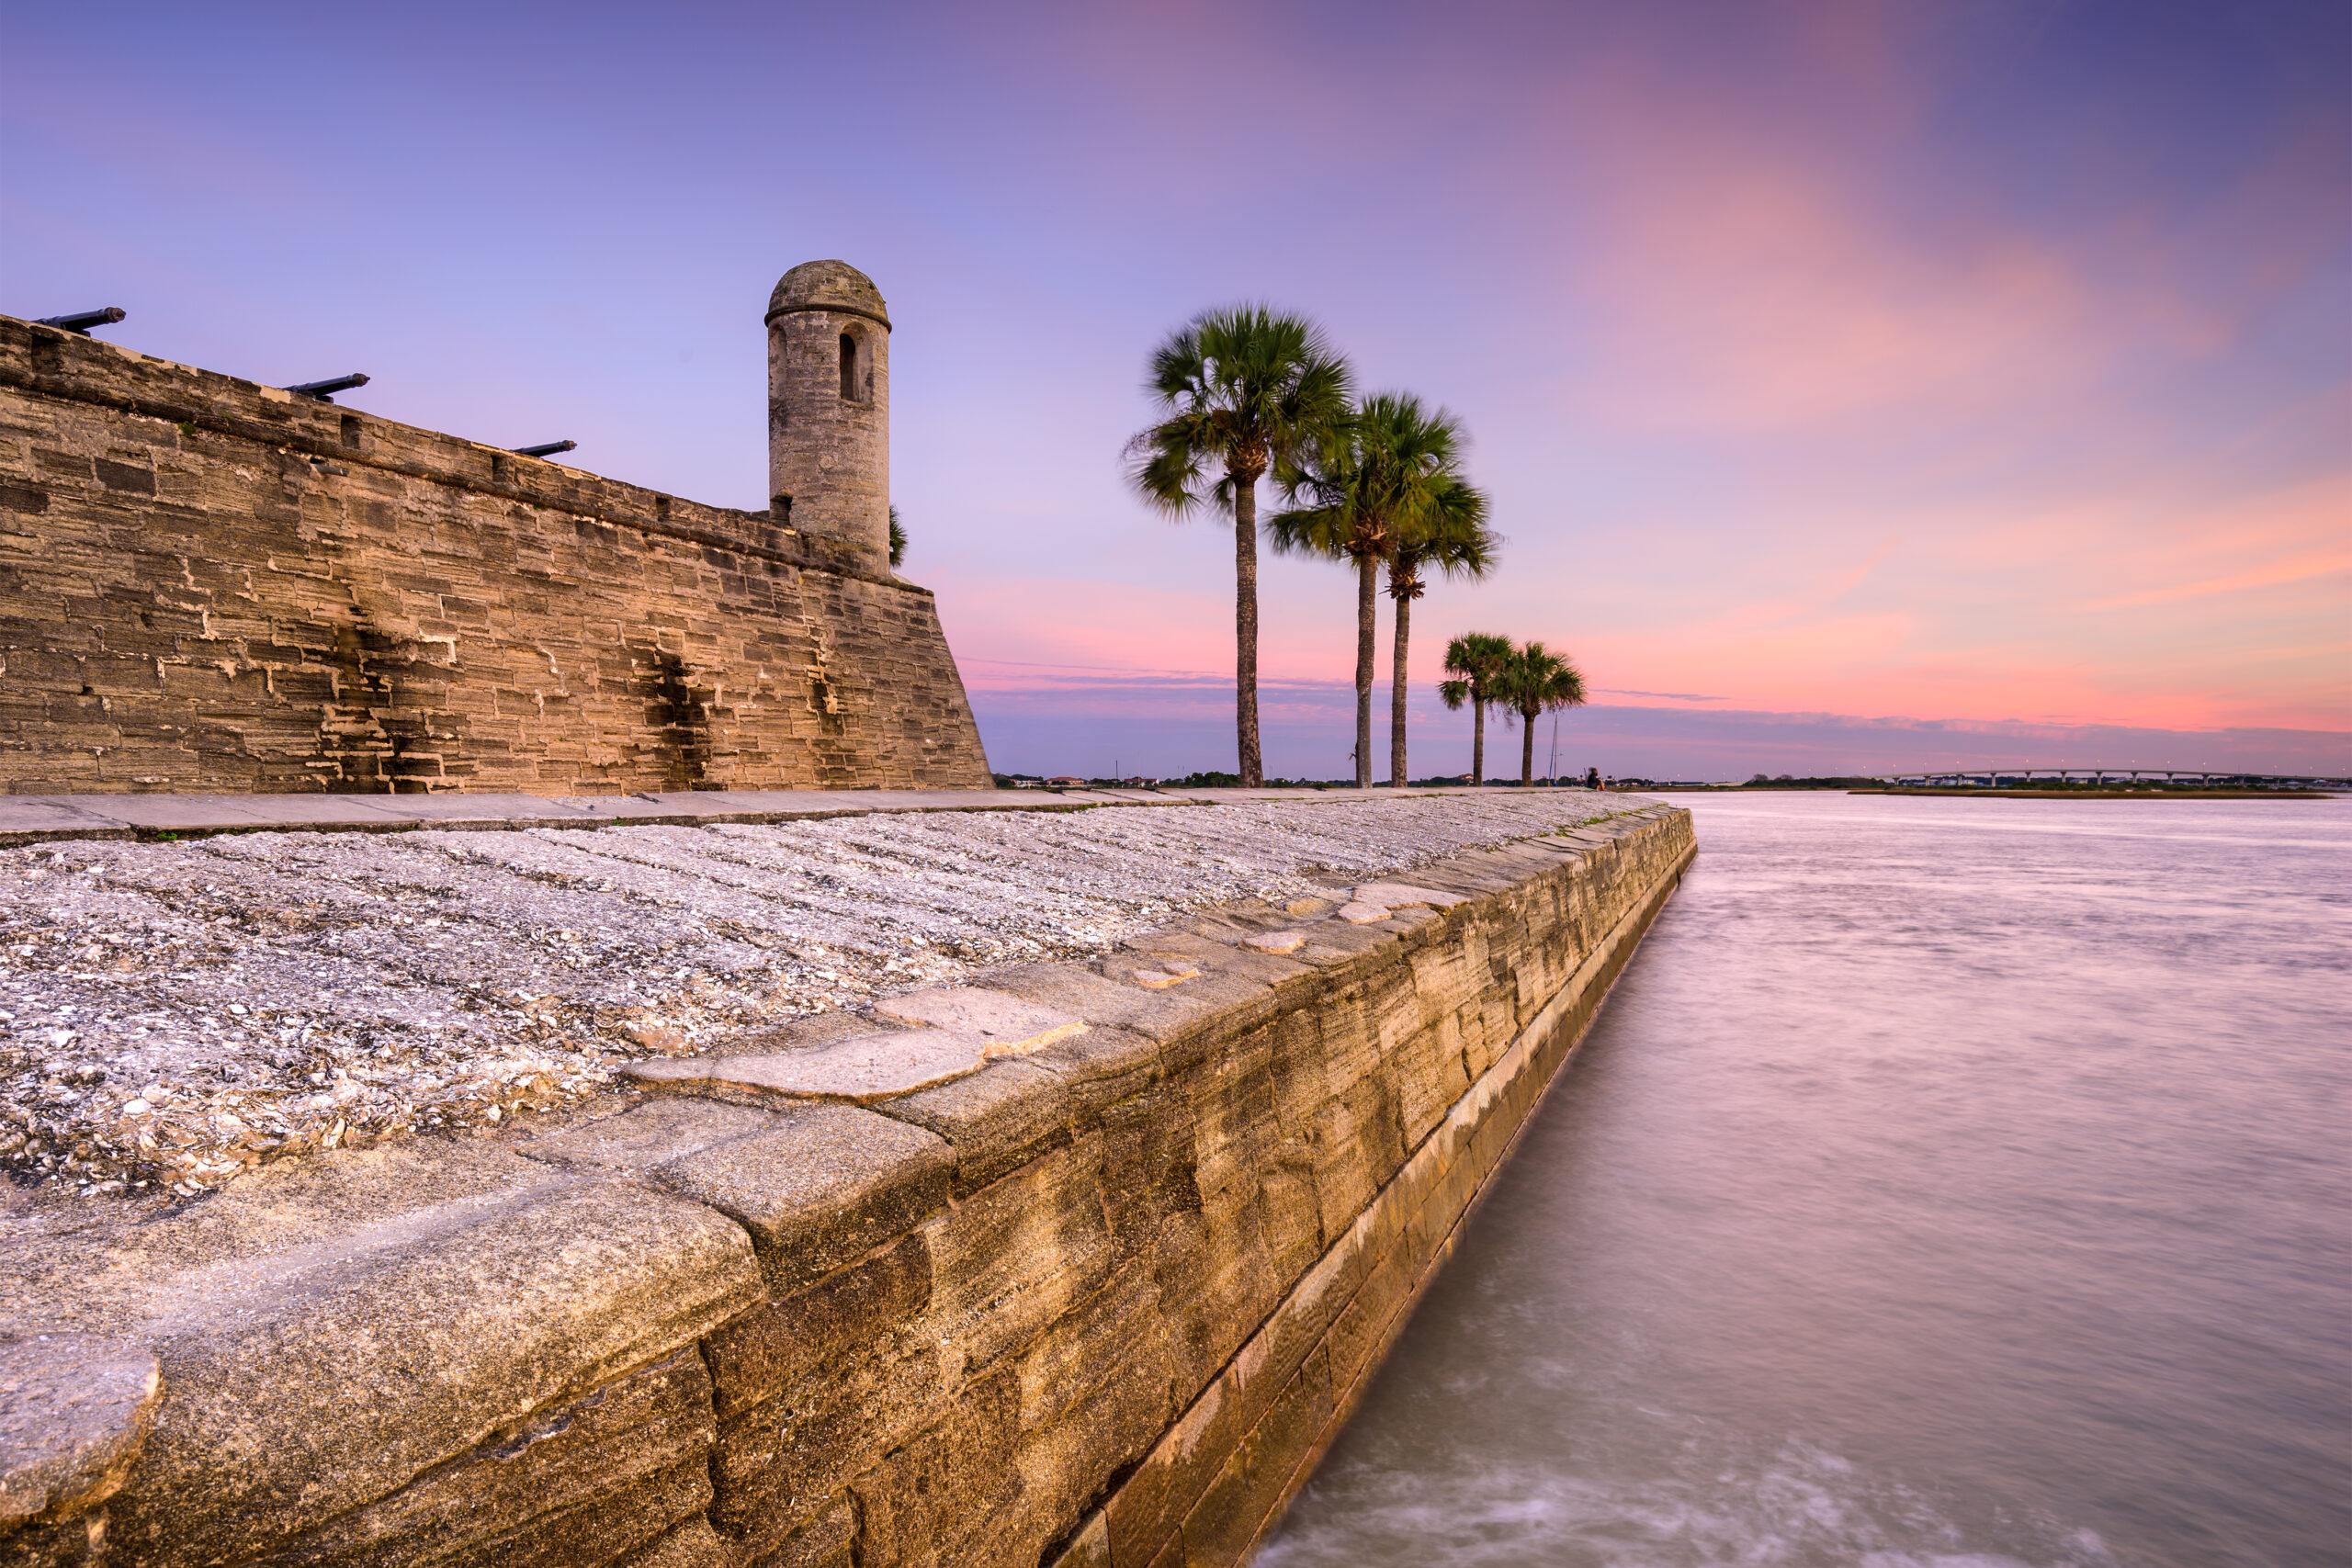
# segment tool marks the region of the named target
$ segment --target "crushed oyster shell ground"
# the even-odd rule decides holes
[[[1236,802],[1047,813],[965,812],[865,816],[780,824],[354,834],[271,831],[173,842],[68,841],[0,852],[0,1164],[16,1181],[87,1194],[201,1192],[266,1161],[422,1131],[481,1125],[594,1092],[621,1061],[704,1050],[742,1032],[1031,961],[1094,954],[1194,909],[1243,897],[1281,902],[1594,818],[1594,800],[1577,792]]]

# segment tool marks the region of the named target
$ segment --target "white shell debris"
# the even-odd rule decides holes
[[[875,815],[777,824],[350,833],[264,832],[164,842],[73,840],[0,852],[0,1171],[72,1190],[196,1193],[266,1161],[423,1130],[480,1127],[596,1091],[622,1063],[692,1056],[758,1026],[972,980],[1025,961],[1096,955],[1200,908],[1246,897],[1302,916],[1329,908],[1335,888],[1587,818],[1591,805],[1577,791],[1259,800],[1081,811]]]

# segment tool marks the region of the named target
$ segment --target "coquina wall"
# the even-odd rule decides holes
[[[1026,1015],[984,1067],[919,1090],[820,1100],[779,1099],[772,1054],[663,1064],[664,1092],[616,1098],[535,1139],[386,1146],[272,1168],[175,1215],[35,1256],[0,1250],[0,1379],[18,1416],[54,1382],[49,1450],[26,1461],[1,1398],[0,1560],[153,1564],[926,1564],[1145,1568],[1241,1562],[1322,1450],[1693,851],[1688,813],[1651,807],[1590,827],[1446,861],[1344,912],[1235,908],[1086,964],[1035,965],[911,1006],[952,1018]]]
[[[928,592],[897,581],[866,552],[786,527],[774,514],[715,509],[0,316],[0,789],[12,792],[510,790],[544,794],[797,786],[986,786],[989,774],[966,696]]]

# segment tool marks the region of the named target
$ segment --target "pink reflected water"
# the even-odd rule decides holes
[[[2352,1529],[2352,802],[1950,802],[1811,795],[1674,797],[1698,813],[1701,855],[1339,1442],[1262,1561],[1272,1565],[1559,1564],[2162,1565],[2181,1568],[2345,1562]]]

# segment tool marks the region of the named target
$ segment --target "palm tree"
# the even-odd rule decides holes
[[[1256,304],[1206,310],[1170,335],[1152,355],[1146,387],[1162,417],[1127,444],[1130,479],[1154,506],[1178,517],[1209,504],[1233,517],[1236,547],[1237,730],[1239,777],[1246,788],[1262,784],[1263,773],[1257,696],[1257,482],[1271,470],[1293,472],[1306,452],[1345,416],[1349,370],[1311,321]]]
[[[908,543],[908,537],[902,524],[898,508],[893,504],[888,507],[888,564],[894,570],[902,565]]]
[[[1484,501],[1459,476],[1460,422],[1442,410],[1430,411],[1409,393],[1383,393],[1366,399],[1348,419],[1303,453],[1303,462],[1282,475],[1286,491],[1308,502],[1277,513],[1269,524],[1277,549],[1349,561],[1357,573],[1356,767],[1358,787],[1371,787],[1371,689],[1375,670],[1378,570],[1410,533],[1438,525],[1432,520],[1450,512],[1464,512],[1476,497],[1476,518],[1483,519]]]
[[[1412,603],[1427,591],[1422,572],[1432,568],[1444,576],[1477,579],[1490,571],[1499,542],[1485,525],[1487,503],[1482,491],[1459,479],[1438,493],[1430,511],[1400,530],[1396,546],[1390,555],[1388,592],[1394,603],[1394,642],[1392,659],[1391,771],[1393,786],[1404,788],[1408,777],[1407,743],[1409,622]]]
[[[1542,643],[1532,641],[1513,650],[1504,668],[1497,691],[1497,700],[1521,717],[1524,728],[1521,785],[1532,786],[1534,728],[1540,714],[1583,705],[1587,698],[1581,672],[1568,658],[1547,651]]]
[[[1496,700],[1500,676],[1513,650],[1510,639],[1494,634],[1468,633],[1451,639],[1445,651],[1444,669],[1455,678],[1443,682],[1439,688],[1442,700],[1453,710],[1469,704],[1474,715],[1473,784],[1483,784],[1484,731],[1487,707]]]

